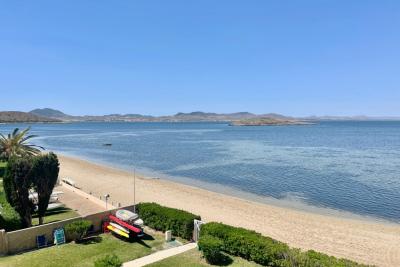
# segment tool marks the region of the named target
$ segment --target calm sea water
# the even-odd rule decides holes
[[[48,149],[128,169],[136,168],[149,175],[181,181],[218,191],[218,187],[233,192],[245,192],[248,196],[268,197],[322,208],[326,208],[400,222],[400,122],[322,122],[316,125],[300,126],[254,127],[232,127],[222,123],[82,123],[60,124],[32,124],[32,132],[41,136],[33,142],[42,145]],[[25,127],[26,125],[5,124],[0,126],[0,132],[7,133],[15,127]],[[112,147],[103,146],[104,143],[112,143]]]

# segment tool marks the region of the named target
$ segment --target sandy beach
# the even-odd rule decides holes
[[[312,249],[335,256],[347,258],[363,263],[381,266],[400,266],[400,225],[374,221],[342,218],[305,212],[292,209],[254,202],[193,187],[164,180],[148,178],[137,175],[136,184],[136,202],[153,201],[168,206],[187,210],[200,215],[204,221],[218,221],[255,230],[263,234],[287,243],[291,246],[307,250]],[[74,158],[59,155],[61,166],[60,178],[72,178],[82,190],[97,196],[110,194],[110,201],[114,204],[128,205],[133,203],[133,175],[125,171]]]

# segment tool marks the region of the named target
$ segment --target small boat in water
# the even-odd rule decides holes
[[[103,146],[112,146],[112,144],[110,143],[107,143],[103,144]]]

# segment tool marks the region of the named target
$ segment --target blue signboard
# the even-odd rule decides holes
[[[64,229],[62,228],[58,228],[56,229],[55,229],[53,233],[54,237],[54,244],[57,245],[64,244],[65,242],[65,236]]]

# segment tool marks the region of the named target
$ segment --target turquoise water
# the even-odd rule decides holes
[[[128,169],[136,168],[140,171],[153,176],[182,181],[215,190],[221,186],[256,196],[299,202],[316,207],[327,208],[396,221],[400,221],[400,122],[322,122],[316,125],[298,126],[256,127],[231,127],[224,123],[82,123],[60,124],[32,124],[32,132],[41,136],[33,141],[52,150],[93,160]],[[0,132],[5,133],[17,126],[22,127],[27,125],[5,125],[0,125]],[[113,143],[111,147],[103,146],[104,143]]]

